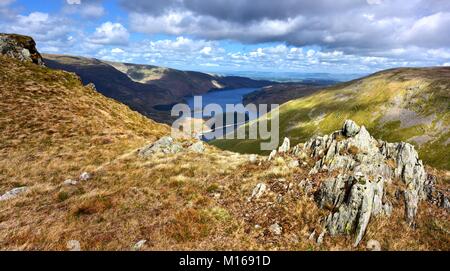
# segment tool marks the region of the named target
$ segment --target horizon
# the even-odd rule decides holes
[[[29,35],[35,38],[39,50],[43,53],[73,55],[97,58],[103,60],[162,66],[177,69],[216,73],[268,72],[289,73],[368,74],[389,68],[408,67],[450,66],[450,40],[446,35],[450,21],[450,3],[441,0],[425,1],[420,0],[404,2],[399,0],[335,1],[322,0],[313,2],[281,1],[275,5],[270,1],[259,1],[257,6],[246,0],[235,1],[232,5],[219,0],[206,2],[191,0],[164,1],[82,0],[37,1],[25,0],[0,0],[0,26],[3,32]]]

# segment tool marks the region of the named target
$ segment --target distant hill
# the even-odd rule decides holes
[[[326,86],[332,85],[338,82],[322,81],[317,82],[303,83],[282,83],[275,85],[268,86],[264,87],[258,91],[253,92],[244,96],[243,103],[248,104],[252,103],[257,105],[262,104],[278,104],[280,105],[294,99],[296,99],[307,96],[317,91],[322,89]]]
[[[183,71],[155,66],[101,61],[96,59],[73,56],[59,55],[44,55],[44,60],[47,66],[51,68],[64,70],[77,73],[85,84],[94,83],[98,90],[103,94],[124,103],[143,114],[157,121],[171,123],[170,113],[166,111],[161,111],[160,108],[164,108],[174,103],[181,102],[184,97],[198,94],[202,94],[212,90],[251,87],[262,87],[267,85],[274,84],[274,82],[259,80],[253,80],[249,78],[233,76],[219,76],[197,72],[187,71]]]
[[[305,141],[314,134],[326,134],[338,129],[344,119],[353,119],[359,123],[364,124],[375,137],[390,141],[407,141],[417,146],[420,155],[426,163],[441,168],[450,169],[450,111],[450,67],[437,67],[435,68],[401,68],[382,71],[360,79],[326,88],[311,95],[285,103],[280,108],[280,127],[281,137],[288,136],[296,143]],[[246,153],[259,152],[259,140],[217,140],[213,144],[225,149]]]

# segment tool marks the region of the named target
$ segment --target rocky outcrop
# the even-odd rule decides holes
[[[16,198],[17,197],[21,194],[29,190],[28,189],[27,187],[16,187],[18,188],[13,188],[13,189],[0,196],[0,201],[4,201]]]
[[[199,141],[191,145],[188,149],[191,151],[198,153],[203,153],[205,151],[205,147],[202,141]]]
[[[356,233],[354,245],[358,245],[363,237],[371,217],[381,215],[389,216],[392,211],[392,204],[386,196],[386,186],[398,181],[403,188],[401,193],[405,204],[405,218],[410,225],[414,226],[419,201],[426,198],[425,187],[427,176],[424,166],[413,146],[407,143],[390,143],[374,139],[369,133],[364,126],[360,126],[348,119],[344,124],[342,129],[329,135],[315,137],[303,144],[293,147],[292,154],[302,159],[308,158],[317,161],[308,174],[313,175],[320,173],[325,173],[326,178],[321,184],[315,194],[315,199],[321,208],[330,209],[330,213],[325,220],[325,226],[330,235]]]
[[[205,152],[206,148],[205,144],[201,141],[193,142],[187,142],[183,143],[179,142],[170,136],[164,136],[155,142],[144,147],[138,150],[138,155],[141,157],[146,158],[158,153],[167,154],[173,154],[185,151],[189,151],[197,153],[201,153]]]
[[[289,138],[285,137],[287,138],[284,138],[283,144],[279,147],[278,152],[281,153],[287,153],[289,151],[290,147],[290,142]]]
[[[166,136],[161,138],[157,141],[145,147],[138,152],[139,156],[143,157],[147,157],[153,154],[158,153],[163,153],[168,154],[172,153],[177,153],[183,150],[183,146],[179,143],[175,142],[173,138],[169,136]]]
[[[31,62],[38,65],[45,65],[42,57],[36,48],[36,44],[33,38],[26,36],[14,34],[0,34],[0,54],[8,56],[19,60],[25,62]]]

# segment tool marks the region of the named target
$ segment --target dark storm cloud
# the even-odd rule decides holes
[[[246,43],[253,43],[277,41],[297,46],[318,45],[326,48],[343,50],[347,52],[357,52],[379,50],[409,46],[420,46],[430,48],[449,47],[450,37],[442,32],[449,32],[450,1],[444,0],[344,0],[340,1],[324,0],[307,1],[289,0],[261,0],[257,1],[241,0],[228,1],[222,0],[155,0],[151,1],[139,0],[135,1],[121,0],[122,6],[130,12],[130,25],[133,30],[150,34],[161,33],[178,35],[189,34],[202,38],[215,40],[230,39]]]

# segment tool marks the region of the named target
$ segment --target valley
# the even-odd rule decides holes
[[[44,61],[48,67],[77,73],[81,78],[84,84],[93,83],[102,94],[115,99],[129,106],[133,109],[159,122],[170,123],[175,119],[170,116],[170,109],[172,104],[183,102],[186,97],[203,94],[213,90],[221,90],[243,88],[258,88],[277,83],[265,80],[254,80],[249,78],[234,76],[219,76],[197,72],[183,71],[154,66],[111,62],[88,58],[60,55],[44,55]]]
[[[236,77],[226,78],[203,74],[184,76],[188,72],[172,71],[167,75],[163,68],[113,63],[82,57],[39,55],[32,37],[0,34],[0,249],[11,251],[58,250],[86,251],[237,250],[309,251],[450,250],[449,221],[450,203],[448,151],[450,69],[445,67],[390,69],[352,81],[310,90],[284,83],[262,90],[261,96],[252,96],[254,91],[272,83]],[[301,94],[280,106],[280,125],[281,143],[267,155],[258,150],[260,140],[219,140],[207,143],[185,134],[179,138],[173,134],[165,116],[153,111],[153,105],[169,104],[192,94],[193,88],[188,86],[195,76],[208,78],[195,82],[205,87],[195,89],[209,102],[235,102],[249,97],[258,104],[278,96],[280,104],[297,92]],[[220,91],[210,91],[212,79],[221,85]],[[261,122],[260,117],[239,128]],[[165,83],[164,76],[176,76]],[[181,86],[171,91],[166,88],[170,86]]]
[[[418,148],[420,156],[430,165],[444,169],[450,169],[450,148],[448,140],[450,133],[449,97],[450,79],[450,67],[436,67],[434,68],[408,68],[387,70],[359,79],[314,91],[308,95],[285,103],[280,108],[280,135],[291,138],[295,143],[302,142],[316,134],[325,134],[338,129],[341,122],[350,118],[366,126],[375,136],[396,142],[401,141],[410,142]],[[213,144],[224,149],[236,151],[243,153],[260,153],[258,149],[261,140],[216,140]],[[266,91],[271,91],[272,87],[266,87]],[[274,86],[275,90],[283,86]]]

